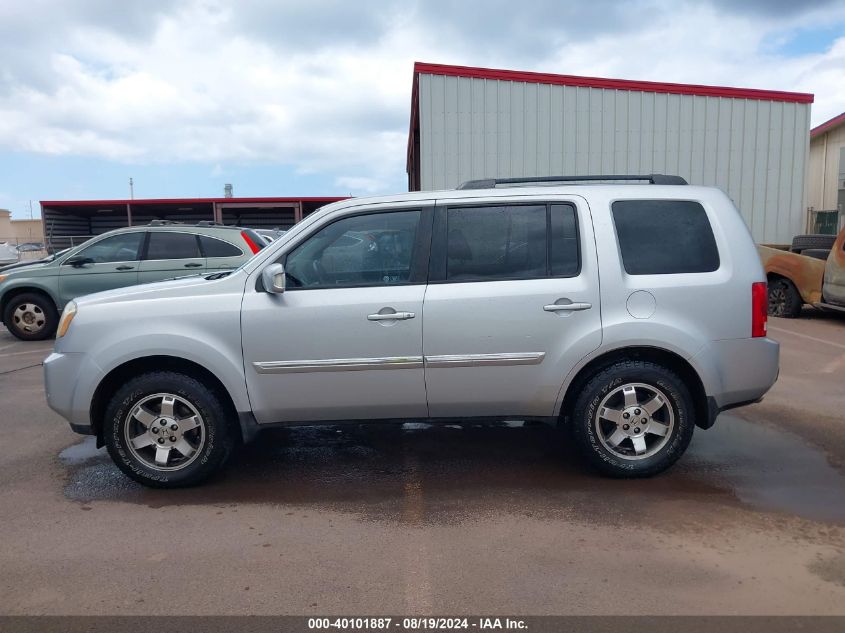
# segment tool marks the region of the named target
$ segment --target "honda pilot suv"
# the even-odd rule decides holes
[[[191,225],[155,220],[151,225],[113,230],[51,257],[24,265],[17,265],[0,271],[0,318],[12,334],[21,340],[42,340],[53,336],[57,328],[60,312],[70,300],[76,297],[106,290],[204,272],[237,268],[265,245],[255,231],[205,222]]]
[[[268,426],[389,420],[526,420],[562,426],[596,470],[614,477],[645,477],[665,470],[684,453],[696,427],[711,428],[720,411],[759,400],[777,379],[779,346],[766,336],[767,293],[764,273],[748,230],[728,197],[718,189],[690,186],[678,177],[655,175],[493,180],[468,182],[457,190],[347,200],[326,206],[289,230],[238,270],[99,293],[69,303],[61,317],[54,352],[44,362],[48,403],[79,433],[93,434],[127,476],[150,486],[175,487],[199,483],[221,467],[234,447]]]

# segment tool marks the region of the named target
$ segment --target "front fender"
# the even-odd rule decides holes
[[[80,304],[79,310],[66,336],[56,340],[56,351],[62,353],[82,353],[94,360],[104,375],[127,362],[151,356],[169,356],[194,362],[215,375],[227,390],[237,410],[243,412],[250,410],[244,376],[240,329],[240,297],[214,295],[185,298],[177,297],[146,300],[105,302],[95,305]],[[90,399],[94,394],[82,394]]]
[[[22,279],[10,279],[4,282],[0,287],[0,320],[2,317],[2,313],[5,309],[8,299],[13,294],[32,291],[39,292],[47,295],[53,302],[59,312],[63,309],[58,300],[58,282],[51,278],[39,279],[41,278],[24,278]]]

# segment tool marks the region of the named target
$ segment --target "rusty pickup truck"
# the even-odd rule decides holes
[[[798,318],[805,303],[821,309],[845,311],[845,228],[836,236],[797,236],[791,245],[758,245],[758,251],[768,279],[768,312],[771,316],[791,318]]]

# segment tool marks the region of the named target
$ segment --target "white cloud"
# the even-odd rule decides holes
[[[815,92],[814,125],[845,110],[845,35],[825,52],[792,57],[766,51],[766,42],[782,41],[791,28],[808,28],[845,19],[843,3],[766,13],[766,2],[732,13],[730,2],[719,7],[665,0],[624,3],[593,2],[589,11],[552,2],[533,13],[524,5],[503,3],[496,11],[477,9],[450,13],[448,4],[438,2],[357,4],[351,12],[346,4],[248,2],[224,4],[210,0],[195,0],[149,16],[141,9],[111,23],[108,16],[126,13],[122,3],[76,2],[88,10],[71,11],[62,2],[58,25],[49,38],[39,31],[41,25],[22,9],[0,16],[0,39],[7,35],[29,44],[0,52],[0,148],[49,154],[92,156],[127,162],[217,162],[211,176],[220,176],[225,161],[258,161],[288,164],[303,173],[328,173],[338,186],[357,192],[371,192],[403,185],[412,64],[416,60],[628,78],[729,85]],[[51,7],[37,2],[38,9],[49,12]]]

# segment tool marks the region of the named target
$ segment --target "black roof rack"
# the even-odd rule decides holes
[[[498,185],[541,183],[572,182],[607,181],[645,181],[657,185],[688,185],[687,181],[681,176],[657,174],[647,175],[595,175],[573,176],[551,176],[483,179],[466,181],[457,187],[458,190],[488,189],[494,188]]]
[[[168,226],[191,227],[210,227],[242,230],[242,227],[230,225],[226,225],[209,220],[202,220],[195,223],[187,223],[179,221],[159,219],[153,219],[146,226]]]

